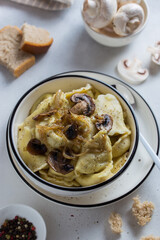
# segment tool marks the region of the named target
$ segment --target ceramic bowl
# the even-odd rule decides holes
[[[15,216],[18,216],[22,218],[25,218],[34,225],[36,229],[37,239],[40,240],[46,240],[46,226],[44,221],[42,217],[36,210],[29,206],[21,204],[11,204],[13,205],[9,205],[0,209],[0,227],[4,222],[6,219],[10,220],[14,219]]]
[[[149,9],[148,5],[145,0],[142,0],[141,2],[141,6],[143,7],[145,14],[145,19],[143,25],[136,31],[134,33],[124,37],[118,37],[115,33],[113,36],[109,35],[107,35],[105,30],[102,30],[98,31],[95,29],[90,27],[84,20],[82,14],[82,17],[84,24],[86,30],[91,37],[92,38],[99,43],[105,46],[112,47],[121,47],[127,45],[135,40],[138,36],[144,29],[148,20],[149,14]]]
[[[7,139],[10,156],[15,165],[21,170],[26,177],[27,181],[37,186],[37,188],[44,189],[44,190],[57,195],[70,196],[75,196],[93,191],[112,183],[114,181],[121,175],[128,166],[133,159],[138,145],[139,132],[136,118],[131,106],[129,104],[114,87],[110,86],[105,83],[95,79],[87,77],[75,75],[66,75],[64,76],[55,76],[47,79],[34,86],[23,95],[16,105],[13,111],[9,120],[8,127],[7,131],[8,131]],[[17,141],[18,125],[23,122],[28,115],[29,110],[33,104],[39,97],[45,93],[50,92],[55,92],[60,89],[65,92],[85,86],[87,83],[91,84],[103,94],[110,93],[116,96],[119,100],[123,108],[127,113],[129,125],[131,126],[132,136],[131,142],[131,146],[127,162],[124,165],[114,176],[104,182],[100,183],[96,185],[85,187],[66,187],[53,184],[44,180],[30,170],[25,164],[23,160],[19,154],[17,147]]]

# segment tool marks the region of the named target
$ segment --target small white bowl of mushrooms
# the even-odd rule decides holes
[[[142,31],[147,23],[149,12],[148,6],[145,0],[84,0],[82,12],[82,16],[86,30],[88,33],[94,40],[103,45],[113,47],[119,47],[124,46],[132,42]]]

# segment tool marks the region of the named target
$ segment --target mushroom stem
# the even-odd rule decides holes
[[[140,23],[140,20],[136,17],[132,19],[128,22],[126,29],[127,27],[128,33],[132,33],[135,29],[137,29]]]

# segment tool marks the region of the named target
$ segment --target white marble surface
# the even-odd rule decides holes
[[[160,112],[159,108],[160,96],[160,67],[150,64],[150,57],[146,50],[148,46],[152,46],[156,41],[160,40],[160,30],[159,26],[160,18],[159,12],[160,6],[160,1],[156,1],[148,0],[150,11],[150,16],[148,24],[143,32],[131,45],[117,49],[104,47],[93,41],[85,31],[81,17],[80,11],[83,0],[75,0],[74,5],[70,8],[64,11],[58,12],[49,12],[20,5],[4,0],[0,0],[0,28],[6,25],[16,25],[20,27],[25,21],[31,24],[47,28],[54,38],[54,42],[47,54],[36,58],[36,64],[17,79],[14,79],[10,73],[5,68],[0,66],[0,100],[1,104],[0,139],[0,207],[13,203],[21,203],[29,205],[38,210],[43,216],[47,226],[47,240],[69,240],[73,239],[90,240],[106,240],[125,239],[134,240],[152,234],[160,237],[160,231],[159,227],[160,217],[160,172],[155,167],[145,182],[134,193],[122,200],[109,206],[101,207],[97,209],[79,209],[62,206],[44,199],[33,191],[22,181],[13,168],[8,157],[5,138],[7,121],[12,110],[17,101],[24,93],[28,89],[40,81],[50,76],[61,72],[73,70],[93,70],[112,75],[118,77],[115,68],[118,61],[124,57],[137,57],[143,61],[144,65],[150,69],[150,76],[146,82],[141,85],[134,87],[148,102],[156,116],[158,123],[160,122]],[[151,222],[144,227],[139,227],[132,216],[130,211],[133,197],[139,194],[143,200],[153,201],[155,204],[155,210]],[[122,216],[124,221],[123,232],[120,237],[111,233],[107,222],[109,215],[113,211],[119,212]]]

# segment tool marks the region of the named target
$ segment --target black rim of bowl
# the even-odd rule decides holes
[[[40,82],[32,87],[25,93],[23,95],[18,101],[11,114],[8,124],[8,131],[10,143],[13,152],[18,162],[25,171],[35,179],[40,182],[47,186],[61,190],[72,192],[83,192],[95,189],[99,189],[103,186],[112,182],[120,175],[125,171],[131,162],[135,154],[138,145],[139,135],[139,131],[137,122],[136,118],[132,109],[128,103],[122,95],[113,87],[112,86],[93,78],[79,75],[74,74],[76,75],[68,75],[60,76],[56,75],[48,78]],[[14,146],[12,134],[13,120],[17,110],[20,104],[31,91],[44,84],[47,82],[53,81],[59,79],[65,78],[69,78],[69,77],[73,78],[77,77],[79,78],[88,79],[93,81],[98,82],[110,88],[111,89],[119,95],[119,97],[123,99],[123,100],[130,110],[131,113],[135,123],[136,133],[135,144],[133,148],[132,152],[126,163],[123,166],[117,173],[107,180],[103,182],[98,184],[85,187],[67,187],[53,184],[41,178],[30,170],[19,156]]]

